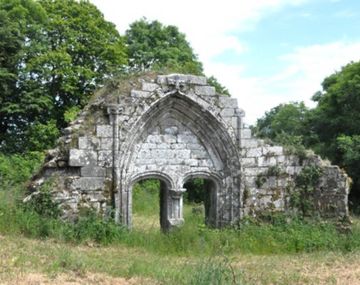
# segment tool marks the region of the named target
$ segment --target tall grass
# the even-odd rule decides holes
[[[185,205],[185,222],[184,226],[167,234],[162,234],[157,226],[144,229],[136,228],[130,231],[110,221],[105,221],[92,213],[81,217],[77,223],[73,224],[64,222],[55,218],[42,216],[37,212],[22,205],[21,200],[21,186],[0,191],[0,234],[23,235],[35,238],[52,238],[62,241],[74,243],[95,242],[102,244],[119,244],[142,249],[162,255],[192,256],[212,256],[237,253],[272,254],[306,252],[311,252],[325,250],[333,250],[350,251],[360,249],[360,225],[358,221],[353,225],[351,233],[343,234],[339,233],[333,224],[319,221],[295,219],[288,221],[284,216],[280,216],[268,222],[260,222],[252,220],[246,220],[236,227],[232,227],[221,229],[209,229],[204,224],[204,217],[193,210],[191,205]],[[153,214],[158,215],[158,191],[156,182],[152,181],[144,185],[150,189],[134,195],[134,204],[139,206],[133,210],[139,215],[148,216]]]
[[[202,217],[191,212],[191,207],[187,207],[184,226],[167,234],[161,233],[158,227],[145,230],[135,229],[130,231],[110,221],[105,221],[93,214],[80,218],[78,222],[74,224],[63,222],[54,218],[44,218],[34,211],[22,207],[15,203],[11,204],[7,203],[8,199],[4,199],[4,195],[9,195],[13,193],[3,190],[0,194],[0,233],[4,234],[23,235],[36,238],[54,238],[58,240],[75,243],[81,243],[90,241],[102,244],[121,244],[132,247],[138,247],[158,254],[186,256],[186,255],[205,256],[234,253],[248,253],[263,254],[309,252],[324,250],[333,250],[350,251],[360,248],[360,223],[353,224],[352,233],[340,234],[332,224],[322,222],[306,221],[293,219],[290,223],[280,217],[277,222],[269,223],[260,223],[249,221],[240,224],[238,228],[210,229],[203,224]]]

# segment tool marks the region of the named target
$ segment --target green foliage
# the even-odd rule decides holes
[[[57,129],[67,125],[63,114],[75,106],[80,107],[84,106],[95,89],[104,79],[118,73],[122,70],[122,65],[126,64],[126,53],[124,44],[114,25],[104,20],[103,16],[98,9],[87,1],[65,0],[42,0],[38,1],[28,0],[11,0],[9,1],[0,1],[0,11],[3,21],[10,24],[0,28],[0,33],[8,40],[0,48],[0,58],[1,62],[0,77],[1,84],[0,97],[0,147],[4,150],[14,152],[23,152],[32,148],[34,144],[28,144],[29,136],[36,139],[36,133],[33,134],[34,125],[47,126],[51,120],[55,120]],[[50,145],[35,143],[35,148],[40,147],[50,147]]]
[[[281,104],[273,108],[268,112],[265,113],[264,117],[258,119],[254,132],[257,136],[264,138],[269,138],[277,142],[279,136],[285,133],[291,136],[300,136],[304,134],[304,122],[306,118],[308,110],[303,102],[293,102],[295,103]]]
[[[37,152],[31,152],[20,155],[19,154],[7,155],[0,153],[0,191],[5,190],[9,190],[20,186],[28,180],[34,173],[38,168],[42,162],[44,158],[43,153]]]
[[[263,174],[258,174],[255,181],[255,186],[256,184],[257,188],[261,188],[266,182],[267,181],[267,177]]]
[[[360,186],[359,173],[360,169],[358,145],[360,132],[360,62],[352,62],[345,66],[341,70],[324,79],[323,84],[323,91],[316,94],[313,99],[318,103],[317,107],[311,112],[310,125],[313,133],[317,135],[316,139],[313,144],[317,147],[316,151],[330,159],[335,163],[345,168],[348,173],[352,176],[354,183],[350,194],[350,198],[355,204],[360,198]]]
[[[29,211],[34,211],[42,217],[47,218],[58,218],[60,213],[59,204],[55,202],[52,198],[51,191],[54,186],[53,180],[49,179],[41,186],[38,192],[32,194],[32,198],[23,205],[19,205]]]
[[[289,154],[297,155],[299,157],[300,161],[300,162],[304,160],[306,158],[307,154],[306,148],[303,143],[303,136],[299,135],[292,135],[285,132],[282,132],[277,135],[276,140],[279,144],[283,145],[286,152]]]
[[[70,123],[70,122],[75,120],[80,111],[80,108],[77,106],[72,106],[64,112],[64,120],[66,123]]]
[[[144,214],[145,213],[149,214],[158,215],[160,210],[159,209],[159,205],[160,181],[156,179],[146,179],[148,180],[143,180],[138,183],[134,185],[132,194],[133,196],[133,211],[136,213],[140,213]]]
[[[196,285],[222,285],[231,284],[233,285],[238,284],[238,276],[236,276],[235,272],[229,260],[226,258],[220,259],[210,258],[196,265],[194,269],[192,274],[188,275],[186,283]]]
[[[317,166],[312,165],[303,167],[302,171],[296,176],[295,183],[295,187],[290,194],[290,202],[291,206],[296,208],[300,210],[303,217],[310,216],[314,214],[314,199],[313,194],[317,185],[318,185],[319,179],[322,173],[322,169]]]
[[[204,183],[205,183],[204,179],[199,178],[195,178],[185,183],[184,188],[188,190],[184,193],[184,198],[185,202],[196,203],[200,203],[205,201],[205,196],[206,194],[204,190]]]
[[[31,237],[50,237],[60,241],[65,241],[75,243],[83,243],[96,242],[102,244],[119,244],[152,252],[158,255],[193,256],[216,256],[225,254],[244,253],[264,254],[283,253],[309,252],[325,250],[333,250],[350,251],[360,249],[360,229],[358,225],[353,227],[352,232],[345,234],[339,234],[333,224],[311,220],[291,219],[281,215],[273,216],[266,222],[247,218],[236,227],[220,229],[212,229],[205,227],[203,217],[193,213],[190,207],[185,207],[185,223],[183,227],[167,234],[162,234],[158,228],[146,230],[135,230],[129,231],[121,227],[110,220],[105,220],[91,212],[81,218],[75,223],[66,223],[54,218],[44,217],[35,212],[23,207],[19,207],[19,203],[9,203],[9,197],[15,198],[13,191],[0,191],[0,233],[17,235],[22,234]],[[212,278],[219,278],[219,272],[223,272],[227,279],[230,275],[226,262],[214,263],[215,272]],[[198,267],[207,273],[210,265],[206,262]],[[206,277],[200,272],[198,276],[191,276],[191,280],[200,280]],[[153,195],[157,197],[157,192]],[[150,214],[142,213],[146,216]]]
[[[215,87],[216,92],[223,95],[230,96],[229,90],[224,86],[219,83],[217,79],[213,76],[212,76],[208,78],[207,79],[208,84],[214,87]]]
[[[60,134],[60,132],[56,125],[56,121],[53,119],[44,124],[36,122],[27,129],[26,136],[29,138],[28,143],[28,148],[34,151],[42,151],[45,149],[54,147],[56,141]]]
[[[282,174],[280,173],[282,172],[280,167],[276,165],[274,166],[270,166],[267,171],[266,175],[269,177],[272,176],[276,176],[276,177]]]
[[[199,62],[190,45],[186,40],[185,35],[178,31],[178,28],[174,26],[165,26],[157,21],[150,22],[144,18],[134,22],[126,32],[126,39],[128,51],[129,65],[130,69],[135,71],[160,70],[163,68],[171,69],[173,72],[199,74],[202,74],[202,64]]]

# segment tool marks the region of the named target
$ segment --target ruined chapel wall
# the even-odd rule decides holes
[[[243,215],[255,216],[277,212],[290,212],[297,213],[303,211],[305,207],[307,208],[304,214],[314,216],[320,216],[324,218],[336,218],[349,216],[347,201],[349,185],[350,181],[346,173],[337,166],[331,165],[328,161],[324,161],[318,156],[308,151],[304,158],[290,153],[289,151],[280,146],[273,146],[265,144],[263,140],[252,137],[250,129],[243,129],[241,142],[242,188]],[[319,171],[319,177],[313,181],[314,185],[304,189],[305,185],[301,185],[300,176],[306,174],[306,171]],[[312,182],[309,178],[308,184]]]
[[[250,130],[243,123],[244,111],[239,108],[236,99],[216,94],[214,87],[208,86],[204,77],[188,75],[159,76],[151,81],[140,81],[137,88],[126,94],[109,94],[92,102],[64,132],[57,148],[49,151],[42,171],[32,180],[32,188],[35,193],[46,180],[56,180],[52,193],[55,201],[59,202],[65,218],[74,219],[83,208],[87,209],[91,208],[105,214],[113,210],[113,205],[118,202],[113,200],[114,192],[119,191],[116,187],[114,177],[119,175],[121,187],[128,187],[134,177],[146,172],[163,173],[170,176],[173,187],[181,189],[186,175],[193,173],[210,173],[216,175],[220,186],[218,190],[218,215],[225,225],[247,215],[257,215],[262,212],[287,211],[297,210],[291,205],[291,197],[300,191],[295,182],[298,176],[306,166],[315,165],[322,169],[322,173],[311,197],[315,210],[325,217],[339,217],[348,215],[347,200],[349,181],[345,173],[335,166],[331,166],[313,155],[303,159],[289,153],[280,146],[266,145],[264,141],[253,137]]]

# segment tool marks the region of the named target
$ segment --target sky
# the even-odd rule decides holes
[[[347,63],[360,60],[360,0],[210,0],[206,1],[184,0],[179,1],[157,0],[133,0],[129,1],[109,0],[91,0],[102,12],[106,20],[113,22],[121,34],[125,33],[131,23],[144,17],[151,21],[156,19],[165,25],[176,25],[185,36],[202,63],[207,76],[215,76],[221,84],[227,87],[233,97],[237,98],[239,106],[245,111],[245,123],[254,124],[257,118],[264,116],[265,112],[282,103],[304,101],[309,108],[315,106],[311,99],[315,92],[321,90],[321,83],[324,78],[341,69]]]

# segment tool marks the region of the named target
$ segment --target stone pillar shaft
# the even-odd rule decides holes
[[[107,106],[107,111],[109,115],[110,123],[112,126],[112,162],[112,183],[111,200],[112,208],[117,210],[116,203],[120,204],[119,210],[115,214],[115,221],[122,223],[127,224],[128,216],[128,206],[127,195],[123,195],[120,185],[120,175],[119,162],[120,143],[119,120],[119,116],[123,109],[120,105],[116,104]]]

